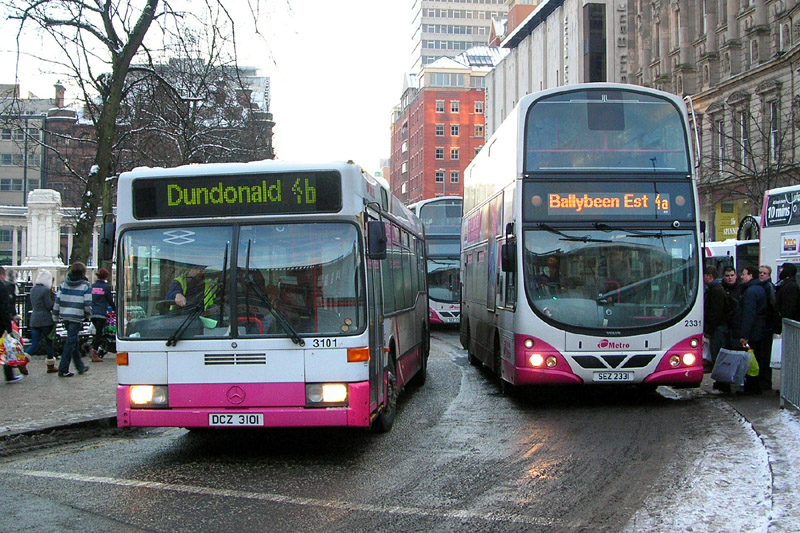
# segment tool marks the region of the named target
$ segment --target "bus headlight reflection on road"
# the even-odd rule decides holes
[[[155,385],[132,385],[129,390],[129,394],[130,402],[132,407],[147,408],[151,408],[168,407],[168,387],[164,385],[153,386]]]

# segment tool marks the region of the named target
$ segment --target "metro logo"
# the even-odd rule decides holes
[[[600,349],[630,349],[630,343],[618,342],[611,341],[608,339],[603,339],[598,343],[597,347]]]

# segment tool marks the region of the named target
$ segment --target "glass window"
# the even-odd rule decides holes
[[[458,113],[460,110],[460,102],[456,100],[457,101],[451,101],[450,104],[450,109],[451,113]]]
[[[435,150],[435,159],[438,160],[444,160],[444,148],[442,147],[436,147]]]
[[[182,339],[203,337],[292,336],[291,329],[298,334],[351,334],[364,329],[365,311],[361,274],[358,232],[353,224],[271,224],[243,226],[239,229],[238,257],[230,256],[235,229],[229,226],[165,228],[128,231],[122,237],[120,251],[122,275],[120,293],[120,336],[130,339]]]
[[[435,127],[435,135],[438,136],[444,136],[444,124],[436,124]]]
[[[629,232],[622,230],[584,230],[529,230],[524,232],[523,257],[523,278],[527,296],[536,313],[546,321],[575,329],[602,330],[627,330],[637,328],[651,328],[676,320],[685,314],[695,301],[699,272],[697,262],[694,234],[690,231]]]
[[[558,94],[538,100],[530,107],[526,121],[526,141],[525,168],[526,172],[558,170],[602,170],[639,172],[648,171],[689,172],[688,147],[682,112],[670,102],[660,97],[628,91],[612,90],[585,90]]]
[[[451,148],[450,151],[450,159],[453,160],[459,160],[459,148]]]
[[[450,132],[451,136],[459,136],[460,131],[460,127],[459,124],[451,124],[450,127]]]

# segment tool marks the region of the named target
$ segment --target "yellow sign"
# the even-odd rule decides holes
[[[736,239],[739,226],[739,207],[738,203],[730,202],[721,202],[716,204],[715,222],[716,233],[714,241],[721,241],[729,239]]]

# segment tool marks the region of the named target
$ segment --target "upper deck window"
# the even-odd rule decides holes
[[[628,91],[600,89],[593,89],[557,94],[535,101],[528,111],[525,133],[525,172],[573,171],[656,172],[672,172],[689,173],[688,147],[685,133],[683,111],[664,98]]]

